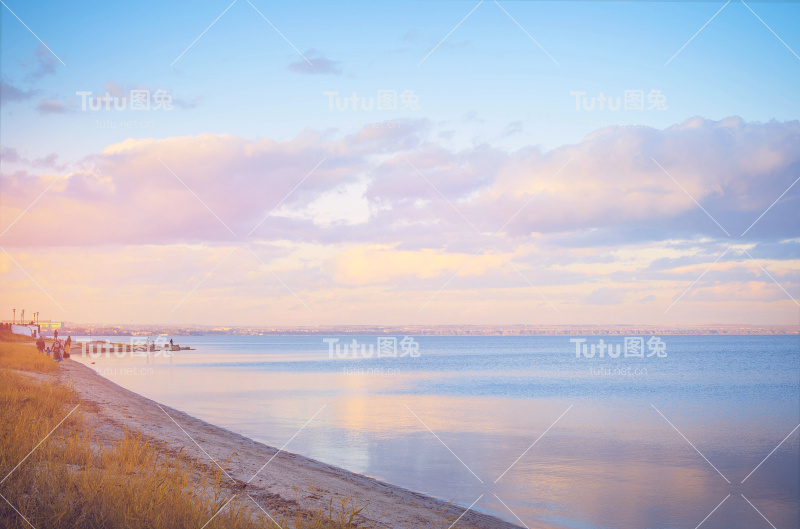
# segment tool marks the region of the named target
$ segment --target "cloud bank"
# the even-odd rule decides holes
[[[532,145],[512,152],[487,143],[448,149],[438,142],[435,127],[427,120],[405,121],[393,130],[367,127],[352,135],[308,130],[284,142],[219,134],[122,141],[77,162],[64,174],[56,173],[56,157],[31,160],[10,146],[3,149],[0,244],[17,255],[26,268],[45,275],[44,284],[87,284],[80,291],[91,298],[143,284],[162,303],[178,302],[230,251],[237,251],[184,309],[185,321],[203,321],[216,299],[232,303],[232,310],[264,310],[288,324],[304,321],[309,311],[297,299],[314,308],[315,323],[406,322],[430,304],[437,323],[525,322],[532,310],[541,322],[663,322],[665,309],[680,298],[682,321],[746,322],[758,302],[760,323],[786,323],[797,319],[790,293],[798,292],[800,201],[800,122],[749,123],[735,117],[718,121],[694,118],[663,130],[640,127],[600,129],[577,143],[546,151]],[[70,257],[53,271],[47,267],[48,252]],[[103,266],[117,255],[120,262],[110,271]],[[93,278],[115,277],[101,288]],[[29,281],[21,276],[10,291]],[[282,313],[274,304],[294,307]],[[16,265],[0,262],[7,273]],[[49,185],[50,189],[26,212]]]
[[[409,121],[394,129],[365,128],[356,134],[340,137],[309,131],[287,141],[208,134],[160,139],[125,140],[78,162],[47,194],[47,208],[35,208],[7,234],[6,244],[90,245],[95,244],[164,244],[184,242],[229,242],[232,231],[243,238],[258,224],[251,238],[263,241],[289,240],[313,243],[351,242],[401,245],[405,248],[475,250],[489,239],[506,249],[538,237],[559,234],[562,244],[578,246],[699,237],[724,238],[738,236],[800,176],[800,124],[796,122],[747,123],[738,118],[713,121],[694,118],[662,131],[643,127],[603,129],[576,143],[545,152],[533,145],[510,153],[487,144],[451,151],[431,140],[431,125],[424,121]],[[800,188],[791,188],[747,234],[748,240],[794,238],[800,218]],[[33,167],[3,174],[5,219],[22,211],[58,175],[38,172]],[[322,226],[307,207],[325,193],[336,193],[358,184],[361,193]],[[348,218],[347,207],[360,207],[369,212],[357,221]],[[56,215],[69,222],[54,222]]]

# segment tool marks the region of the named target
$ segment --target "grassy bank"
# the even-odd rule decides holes
[[[0,428],[0,473],[3,477],[0,492],[7,500],[0,503],[0,518],[4,527],[69,528],[123,527],[136,528],[200,528],[230,499],[231,494],[221,487],[222,478],[180,455],[171,455],[158,451],[145,440],[129,432],[119,441],[106,446],[93,441],[91,429],[74,390],[50,380],[40,381],[17,371],[50,373],[59,369],[58,364],[28,345],[0,343],[0,406],[4,416]],[[206,528],[236,528],[269,527],[254,513],[235,502],[223,509]],[[74,409],[73,413],[48,437],[48,433]],[[27,454],[44,438],[47,438],[25,459]]]
[[[0,330],[0,341],[5,342],[13,342],[34,343],[35,339],[29,336],[20,335],[7,330]]]
[[[0,369],[18,370],[39,373],[50,373],[58,371],[59,367],[57,363],[49,356],[39,353],[34,346],[28,344],[13,342],[9,343],[5,342],[0,342]]]
[[[58,383],[52,375],[61,366],[29,345],[0,342],[0,481],[0,509],[0,526],[11,528],[139,528],[156,529],[193,528],[274,529],[277,525],[246,496],[246,490],[232,488],[221,470],[179,454],[169,453],[128,431],[119,441],[103,444],[93,438],[91,416],[72,388]],[[353,529],[361,508],[345,500],[327,509],[300,513],[270,513],[284,529]],[[235,495],[239,501],[230,501]]]

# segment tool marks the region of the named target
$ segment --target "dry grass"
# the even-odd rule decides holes
[[[26,343],[4,342],[0,342],[0,368],[37,372],[38,373],[48,373],[58,371],[59,367],[58,363],[53,360],[52,357],[38,351],[35,347]]]
[[[0,330],[0,341],[5,342],[22,342],[31,343],[35,342],[35,339],[31,337],[13,333],[13,332],[5,330]]]
[[[220,486],[221,478],[183,456],[157,450],[140,437],[128,432],[123,439],[107,447],[92,441],[92,433],[79,408],[2,483],[0,491],[35,528],[87,528],[109,527],[166,529],[171,528],[200,528],[231,498],[232,494]],[[73,389],[51,383],[43,383],[6,370],[0,370],[0,404],[4,417],[0,427],[0,472],[4,478],[79,402]],[[221,511],[206,528],[234,528],[269,527],[258,514],[234,502]],[[0,506],[0,524],[4,527],[30,527],[4,500]]]
[[[48,438],[48,434],[80,402],[75,391],[54,381],[42,382],[7,369],[0,369],[0,481],[0,493],[12,504],[0,499],[0,526],[6,528],[71,528],[222,529],[277,528],[274,522],[239,490],[233,490],[220,470],[190,459],[184,455],[160,450],[130,431],[119,441],[106,446],[93,439],[92,429],[80,407]],[[349,496],[330,501],[328,508],[304,512],[271,514],[284,529],[366,529],[374,526],[365,522],[361,510]],[[44,373],[58,370],[58,364],[29,345],[0,342],[0,367]],[[229,502],[236,495],[240,501]]]

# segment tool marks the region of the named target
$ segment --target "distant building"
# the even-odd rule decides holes
[[[6,331],[26,336],[38,337],[41,332],[45,330],[54,330],[62,328],[62,322],[39,322],[38,324],[30,323],[26,324],[21,322],[14,323],[13,321],[5,320],[0,323],[0,330]]]
[[[5,324],[30,325],[37,325],[43,329],[60,329],[62,326],[62,322],[46,321],[40,321],[35,323],[19,321],[6,320],[2,320],[0,323]]]

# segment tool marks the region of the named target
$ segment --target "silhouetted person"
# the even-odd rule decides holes
[[[61,341],[56,338],[53,343],[51,350],[53,355],[53,359],[59,362],[62,361],[63,355],[63,345]]]

